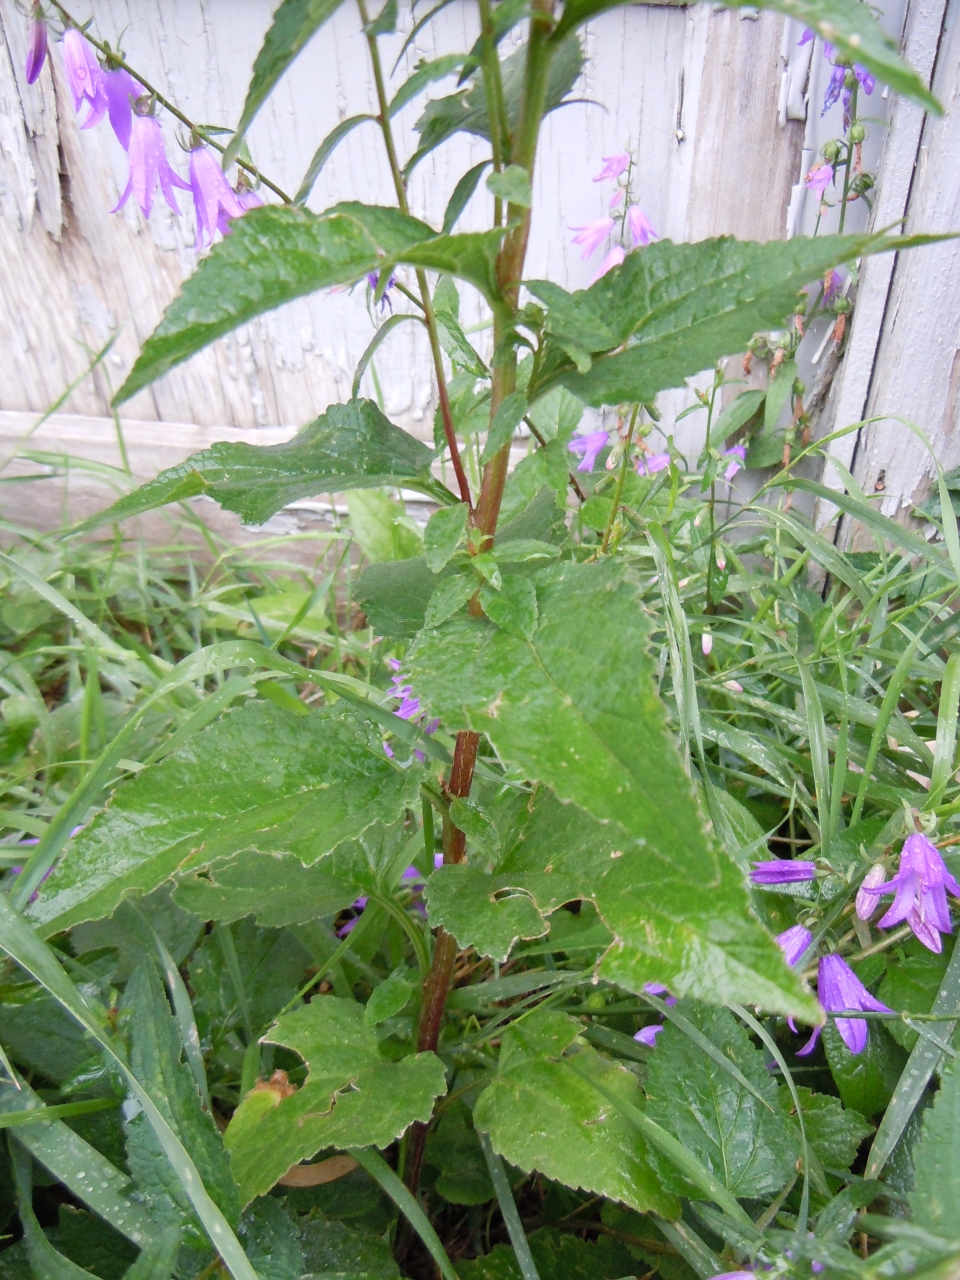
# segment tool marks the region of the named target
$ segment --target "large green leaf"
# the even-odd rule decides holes
[[[430,923],[440,924],[455,936],[462,947],[473,947],[482,954],[504,962],[518,939],[531,939],[544,936],[548,926],[528,891],[513,884],[510,876],[487,875],[477,866],[449,865],[439,868],[430,878],[427,889]]]
[[[436,234],[428,225],[391,209],[345,202],[319,216],[299,208],[274,206],[250,210],[190,276],[142,350],[128,378],[113,400],[118,405],[217,338],[263,313],[319,289],[356,281],[380,267],[382,254],[395,255],[407,247]]]
[[[343,0],[284,0],[276,11],[256,59],[241,118],[224,156],[225,167],[238,154],[244,137],[257,112],[287,69],[324,22],[336,12]]]
[[[220,442],[168,469],[77,527],[77,534],[120,521],[167,504],[200,495],[212,496],[225,509],[239,513],[246,524],[262,524],[287,504],[301,498],[326,493],[394,485],[418,489],[442,501],[450,497],[445,488],[430,475],[433,452],[408,433],[392,424],[372,401],[359,399],[331,406],[324,414],[300,430],[292,440],[278,445],[258,446],[243,442]]]
[[[494,1149],[512,1164],[528,1172],[536,1170],[566,1185],[618,1200],[640,1211],[652,1210],[670,1218],[678,1216],[677,1198],[663,1187],[649,1159],[648,1149],[639,1131],[592,1086],[556,1060],[578,1038],[579,1024],[563,1014],[538,1011],[504,1033],[497,1076],[479,1098],[474,1110],[474,1123],[478,1130],[489,1132]],[[612,1093],[635,1106],[642,1102],[634,1074],[582,1046],[577,1062]]]
[[[542,873],[544,885],[562,878],[552,841],[571,851],[565,865],[570,882],[582,883],[617,938],[600,965],[602,974],[636,991],[651,980],[708,1000],[748,1002],[818,1021],[820,1009],[752,913],[741,870],[707,836],[690,780],[685,774],[654,685],[653,661],[647,649],[651,623],[640,601],[640,588],[617,563],[563,564],[536,574],[539,626],[529,642],[496,628],[486,619],[457,618],[421,635],[409,657],[410,680],[419,697],[449,728],[485,731],[500,755],[581,808],[555,820],[551,840],[534,841],[529,823],[524,833],[524,871]],[[501,873],[521,868],[503,863]]]
[[[253,914],[262,926],[273,927],[303,923],[332,914],[349,905],[361,892],[355,883],[338,877],[326,860],[308,867],[295,855],[267,854],[246,850],[215,863],[203,872],[190,875],[181,880],[173,895],[177,903],[203,920],[234,921]]]
[[[681,1012],[738,1067],[767,1105],[709,1056],[678,1027],[669,1022],[657,1038],[655,1053],[651,1053],[645,1085],[648,1115],[676,1137],[739,1198],[757,1198],[775,1195],[795,1174],[800,1151],[799,1132],[786,1121],[780,1086],[767,1069],[763,1052],[754,1046],[745,1028],[728,1011],[685,1002]]]
[[[245,1202],[269,1190],[292,1165],[326,1147],[386,1147],[414,1121],[429,1119],[435,1098],[446,1091],[444,1068],[434,1053],[423,1053],[394,1062],[380,1055],[376,1033],[364,1021],[362,1005],[326,995],[280,1019],[264,1039],[293,1050],[303,1058],[310,1070],[305,1085],[293,1092],[270,1083],[248,1093],[232,1119],[224,1140],[231,1154],[233,1172]]]
[[[915,1176],[914,1191],[910,1198],[914,1221],[937,1234],[960,1240],[960,1074],[955,1067],[944,1073],[940,1089],[932,1108],[925,1114],[921,1137],[913,1151]]]
[[[918,75],[899,57],[896,44],[881,28],[870,7],[857,0],[761,0],[757,7],[774,9],[815,31],[842,54],[867,67],[892,88],[939,114],[941,109]],[[624,0],[566,0],[561,20],[554,34],[554,39],[562,39],[570,32],[600,13],[619,6]],[[730,7],[746,6],[747,0],[728,0]]]
[[[385,757],[380,736],[348,711],[324,709],[302,717],[268,702],[255,702],[229,712],[166,760],[145,770],[120,788],[107,808],[79,834],[30,907],[31,916],[49,933],[110,914],[126,894],[148,891],[172,877],[183,864],[195,868],[247,848],[266,853],[292,853],[310,865],[378,820],[390,821],[419,794],[419,768],[398,769]]]
[[[638,1265],[639,1249],[635,1245],[630,1248],[609,1236],[601,1235],[595,1242],[585,1240],[575,1235],[542,1228],[529,1237],[530,1248],[540,1280],[617,1280],[621,1277],[632,1276],[641,1269]],[[523,1276],[512,1247],[499,1243],[489,1253],[475,1259],[459,1263],[458,1273],[462,1280],[523,1280]]]
[[[860,1144],[873,1130],[859,1112],[843,1106],[839,1099],[827,1094],[814,1093],[808,1088],[797,1085],[797,1091],[801,1105],[807,1138],[813,1152],[823,1166],[849,1170],[857,1155]]]
[[[722,356],[741,350],[756,331],[781,325],[797,301],[801,288],[828,268],[856,257],[927,242],[924,237],[905,239],[882,235],[803,237],[761,244],[724,237],[686,245],[663,241],[634,252],[588,289],[569,294],[550,282],[529,281],[528,289],[547,305],[546,327],[548,338],[536,392],[560,382],[590,405],[651,400],[662,390],[683,385],[684,379],[712,365]]]

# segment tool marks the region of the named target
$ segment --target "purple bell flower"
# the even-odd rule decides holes
[[[637,475],[651,476],[668,468],[670,464],[670,454],[665,452],[656,454],[641,454],[636,465]]]
[[[815,864],[810,861],[783,859],[774,859],[755,863],[749,877],[754,885],[765,886],[807,882],[814,880],[816,873]]]
[[[589,258],[599,245],[614,229],[613,219],[604,216],[581,227],[571,227],[567,229],[578,233],[573,236],[573,243],[582,246],[582,260]]]
[[[894,902],[878,923],[880,927],[890,927],[905,920],[921,943],[934,953],[942,952],[941,934],[952,932],[946,891],[960,898],[960,885],[948,870],[937,847],[922,833],[914,833],[904,842],[897,874],[887,883],[873,887],[861,886],[865,895],[880,895],[895,892]]]
[[[721,1273],[714,1277],[713,1280],[757,1280],[753,1272],[748,1270],[742,1270],[740,1271],[733,1271],[726,1273]]]
[[[616,179],[628,168],[630,161],[630,155],[626,152],[603,158],[603,166],[601,170],[591,181],[596,182],[608,179]]]
[[[638,205],[633,205],[628,209],[627,220],[633,241],[634,247],[647,247],[652,241],[660,238],[653,228],[645,213]]]
[[[869,869],[856,895],[855,908],[857,916],[862,920],[869,920],[876,912],[880,904],[874,891],[886,883],[886,873],[884,868],[881,864],[876,864]]]
[[[598,455],[609,442],[609,434],[605,431],[598,431],[586,435],[576,436],[571,439],[568,445],[568,451],[582,458],[576,469],[580,472],[591,472],[595,465]]]
[[[170,166],[166,156],[160,123],[155,117],[138,115],[133,118],[129,150],[129,175],[126,187],[118,203],[111,212],[118,212],[133,194],[145,217],[150,218],[158,182],[169,207],[177,214],[181,212],[175,198],[173,187],[190,190],[190,185],[179,177]]]
[[[821,116],[825,115],[839,99],[844,88],[846,69],[842,66],[834,66],[825,94]]]
[[[385,309],[389,307],[392,314],[392,302],[389,295],[391,289],[396,283],[396,278],[395,274],[391,274],[380,302],[381,315]],[[378,287],[380,272],[372,272],[367,275],[367,281],[371,289],[375,292]]]
[[[848,1010],[858,1010],[881,1012],[893,1012],[889,1008],[877,1000],[868,992],[854,972],[838,954],[821,957],[818,969],[818,997],[823,1008],[828,1012],[838,1012]],[[853,1018],[836,1018],[836,1028],[851,1054],[860,1054],[866,1047],[868,1028],[866,1020]],[[819,1038],[821,1028],[817,1027],[797,1056],[807,1056],[812,1052]]]
[[[257,207],[263,207],[264,202],[255,190],[248,188],[240,188],[235,190],[236,199],[244,212]],[[230,215],[222,206],[218,216],[217,227],[223,236],[230,234],[231,229],[230,225],[235,215]]]
[[[776,940],[784,954],[787,964],[793,967],[798,963],[809,948],[812,941],[812,933],[801,925],[797,924],[777,935]]]
[[[603,259],[597,272],[591,281],[592,285],[594,283],[616,266],[621,265],[625,257],[625,251],[622,246],[616,245],[610,249]]]
[[[724,451],[723,456],[730,459],[724,471],[724,479],[730,481],[745,464],[746,452],[745,446],[741,445],[736,445]]]
[[[813,31],[807,27],[797,44],[797,47],[804,46],[815,38]]]
[[[102,82],[110,123],[117,138],[124,150],[129,150],[133,119],[132,102],[142,95],[142,88],[124,68],[113,70],[103,70],[102,75]]]
[[[34,16],[31,21],[26,66],[26,79],[28,84],[33,84],[38,79],[46,58],[48,46],[47,25],[42,17]]]
[[[826,163],[820,163],[812,168],[808,173],[804,185],[810,190],[822,195],[833,180],[834,174],[832,166]]]
[[[853,70],[863,90],[868,96],[872,94],[875,88],[876,82],[875,78],[866,68],[859,64],[855,64]]]
[[[644,992],[650,995],[657,996],[665,996],[664,1003],[669,1007],[675,1006],[677,1002],[677,998],[669,994],[668,989],[665,985],[654,982],[649,982],[644,984]]]
[[[656,1039],[657,1035],[664,1030],[664,1024],[652,1024],[642,1028],[634,1034],[633,1039],[651,1049],[655,1047]]]
[[[72,27],[63,32],[63,55],[66,77],[73,96],[75,109],[79,114],[85,102],[89,108],[87,116],[81,123],[81,128],[87,129],[98,123],[107,110],[107,100],[102,81],[102,71],[94,51],[77,28]]]
[[[190,150],[190,187],[194,200],[197,224],[197,230],[194,248],[198,253],[213,242],[221,213],[229,217],[241,216],[244,211],[235,192],[228,182],[218,161],[207,147],[202,145]]]

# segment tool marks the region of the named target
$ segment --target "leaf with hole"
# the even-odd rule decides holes
[[[440,925],[455,937],[462,948],[474,947],[480,954],[504,963],[518,940],[544,937],[548,927],[540,911],[528,892],[518,888],[509,875],[489,875],[476,866],[448,865],[437,869],[429,879],[425,891],[431,925]]]

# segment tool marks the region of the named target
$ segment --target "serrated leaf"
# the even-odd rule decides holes
[[[856,1158],[860,1144],[873,1130],[860,1113],[841,1104],[840,1100],[830,1095],[815,1093],[803,1086],[797,1085],[797,1092],[800,1099],[808,1142],[821,1165],[837,1169],[849,1169]]]
[[[709,442],[712,447],[719,449],[727,439],[748,422],[757,412],[764,401],[766,392],[762,390],[748,390],[741,393],[729,404],[723,408],[712,428]]]
[[[431,595],[424,616],[423,625],[432,627],[440,624],[455,614],[466,605],[477,589],[477,580],[471,573],[460,573],[448,577],[440,581]]]
[[[662,1185],[650,1162],[645,1142],[634,1127],[589,1082],[580,1079],[556,1059],[578,1038],[579,1024],[562,1014],[539,1010],[504,1033],[497,1077],[480,1096],[473,1112],[476,1128],[489,1133],[494,1149],[508,1161],[527,1172],[537,1170],[566,1185],[618,1200],[642,1212],[650,1210],[668,1217],[678,1216],[677,1201]],[[584,1047],[578,1055],[578,1062],[608,1090],[637,1106],[642,1101],[634,1075]]]
[[[400,973],[393,973],[374,989],[364,1008],[364,1021],[369,1026],[375,1026],[388,1020],[401,1012],[409,1001],[414,989],[413,984]]]
[[[423,549],[422,537],[416,527],[408,517],[404,506],[386,491],[363,489],[346,493],[350,527],[354,538],[368,560],[374,563],[400,561],[416,557]]]
[[[216,862],[203,872],[184,876],[172,895],[177,904],[204,920],[231,922],[252,914],[263,927],[276,927],[307,922],[330,915],[349,906],[359,893],[357,885],[338,878],[326,861],[307,867],[294,855],[261,853],[248,849]]]
[[[492,420],[480,461],[486,463],[505,446],[509,444],[516,429],[522,421],[527,411],[527,401],[524,392],[513,392],[500,404]]]
[[[942,113],[940,107],[915,71],[899,57],[896,44],[882,29],[870,9],[856,0],[761,0],[755,7],[773,9],[815,31],[853,61],[861,63],[892,88],[917,101],[936,114]],[[560,39],[598,14],[619,6],[622,0],[566,0],[562,17],[552,38]],[[730,7],[744,7],[747,0],[730,0]]]
[[[247,1255],[261,1280],[300,1280],[305,1270],[299,1225],[286,1202],[272,1197],[259,1197],[244,1213],[236,1231],[243,1244]]]
[[[408,246],[436,235],[428,225],[392,209],[345,202],[318,216],[300,208],[270,206],[251,210],[234,224],[229,235],[205,257],[166,310],[160,324],[146,342],[132,370],[113,401],[116,406],[219,337],[262,314],[299,297],[338,284],[352,283],[382,266],[381,255],[400,253]]]
[[[932,1107],[925,1113],[921,1136],[913,1151],[915,1176],[914,1191],[909,1198],[914,1220],[919,1225],[948,1238],[960,1240],[960,1074],[954,1066],[943,1074],[940,1089]]]
[[[304,1086],[284,1096],[282,1091],[268,1084],[251,1091],[240,1104],[224,1137],[244,1202],[269,1190],[292,1165],[326,1147],[385,1147],[415,1121],[429,1119],[435,1099],[446,1091],[444,1068],[435,1054],[425,1052],[393,1063],[380,1055],[376,1035],[365,1023],[362,1005],[326,995],[280,1019],[263,1039],[293,1050],[307,1063],[308,1075]]]
[[[467,835],[469,842],[481,853],[494,859],[500,854],[500,837],[496,826],[490,816],[480,803],[474,799],[454,796],[450,801],[450,816],[455,825]]]
[[[739,1198],[758,1198],[776,1195],[795,1173],[800,1151],[799,1134],[785,1122],[780,1086],[766,1068],[764,1054],[754,1046],[745,1028],[729,1012],[686,1001],[680,1011],[735,1064],[770,1106],[765,1106],[729,1072],[724,1070],[678,1027],[668,1022],[651,1052],[645,1084],[648,1115],[674,1136]]]
[[[651,980],[662,982],[678,992],[720,1002],[738,1000],[818,1021],[820,1011],[751,911],[742,873],[709,839],[655,691],[652,659],[648,651],[649,619],[640,601],[640,587],[615,563],[565,564],[540,571],[535,578],[540,623],[531,641],[521,640],[481,619],[455,619],[420,637],[409,656],[410,677],[425,705],[451,730],[465,728],[486,732],[499,754],[591,814],[596,827],[583,843],[585,862],[570,861],[574,877],[587,865],[592,873],[586,889],[618,939],[601,964],[602,974],[635,991]],[[530,853],[531,872],[557,865],[546,845]],[[573,810],[569,819],[586,831],[592,819]]]
[[[368,114],[358,114],[340,122],[325,138],[315,153],[294,198],[294,205],[303,205],[309,197],[313,187],[325,164],[341,141],[361,123],[376,122],[376,116]]]
[[[276,11],[254,64],[253,72],[240,121],[224,156],[224,167],[238,155],[246,132],[260,108],[287,69],[324,22],[333,15],[343,0],[284,0]]]
[[[481,590],[480,603],[487,616],[499,627],[516,637],[528,640],[532,638],[537,627],[538,611],[536,589],[529,579],[517,575],[505,574],[499,592],[488,585]]]
[[[652,399],[663,389],[680,386],[689,375],[713,365],[720,357],[742,350],[755,331],[779,326],[795,304],[802,286],[831,267],[860,256],[925,243],[927,238],[899,238],[883,235],[828,236],[759,244],[726,237],[679,245],[665,240],[629,254],[623,264],[609,272],[588,289],[571,294],[545,281],[528,281],[527,288],[547,305],[546,329],[549,336],[538,385],[529,396],[560,383],[591,406]],[[589,371],[578,372],[563,347],[571,342],[593,355]]]
[[[428,567],[433,573],[438,574],[452,558],[465,534],[469,510],[467,504],[460,503],[447,507],[442,507],[432,514],[427,523],[424,533],[424,552]]]
[[[529,1237],[530,1248],[540,1280],[618,1280],[622,1277],[629,1277],[639,1270],[638,1256],[643,1258],[648,1270],[654,1259],[640,1253],[638,1246],[629,1247],[603,1234],[595,1242],[582,1239],[578,1236],[542,1228]],[[476,1259],[460,1263],[458,1269],[461,1280],[522,1280],[522,1274],[512,1248],[499,1243],[487,1254]],[[665,1258],[661,1258],[660,1274],[667,1280],[673,1280],[673,1272],[664,1270]],[[623,1228],[628,1229],[638,1220],[634,1219]],[[627,1211],[619,1210],[626,1219]],[[604,1205],[605,1214],[610,1206]]]
[[[529,208],[532,203],[532,193],[530,176],[527,170],[518,165],[511,164],[501,171],[490,175],[487,179],[487,187],[495,197],[522,208]]]
[[[472,346],[454,314],[437,306],[436,313],[439,340],[443,349],[454,363],[479,379],[488,376],[488,370]]]
[[[119,787],[110,804],[76,838],[29,908],[33,919],[54,932],[111,913],[126,894],[151,890],[179,871],[206,865],[235,851],[254,848],[263,853],[291,852],[310,865],[378,820],[391,821],[419,794],[419,771],[415,766],[401,772],[384,756],[380,735],[346,710],[323,709],[301,718],[272,704],[258,701],[227,712],[217,723],[199,733],[178,752]]]
[[[823,1041],[828,1063],[843,1104],[868,1117],[884,1110],[888,1104],[903,1070],[907,1055],[893,1040],[880,1023],[870,1022],[866,1049],[859,1054],[852,1054],[842,1040],[833,1023],[829,1021],[823,1029]]]
[[[427,882],[425,893],[431,925],[441,925],[454,936],[461,947],[474,947],[480,954],[504,963],[518,940],[539,938],[547,933],[547,924],[528,892],[517,888],[509,875],[488,875],[477,867],[464,865],[448,865],[437,869]]]
[[[436,1126],[432,1129],[427,1141],[425,1157],[427,1163],[440,1170],[440,1175],[435,1184],[436,1191],[446,1200],[455,1204],[478,1205],[492,1201],[495,1195],[479,1139],[473,1126],[471,1113],[461,1099],[445,1107]],[[463,1276],[462,1263],[458,1268],[458,1274]]]
[[[166,504],[202,494],[212,497],[225,509],[238,513],[246,524],[263,524],[285,505],[298,499],[325,493],[403,485],[444,499],[445,491],[431,476],[432,452],[408,433],[392,424],[373,402],[361,399],[334,405],[287,443],[261,447],[242,442],[220,442],[165,471],[77,527],[75,535],[134,516]]]

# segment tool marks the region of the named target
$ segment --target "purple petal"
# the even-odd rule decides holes
[[[205,145],[190,151],[190,187],[194,199],[197,221],[197,234],[194,248],[198,252],[211,243],[218,226],[219,215],[221,210],[229,217],[241,216],[244,211],[235,192],[228,182],[219,163]]]
[[[796,1056],[801,1057],[809,1056],[814,1050],[818,1042],[821,1032],[821,1027],[815,1027],[810,1037],[804,1046],[796,1052]]]
[[[582,457],[582,461],[578,466],[577,470],[581,472],[589,472],[593,470],[599,453],[609,444],[609,434],[605,431],[599,431],[583,436],[576,436],[568,443],[568,451]]]
[[[797,964],[811,945],[813,938],[812,933],[802,925],[796,924],[777,936],[776,940],[784,954],[786,961],[791,967]]]
[[[894,902],[878,923],[880,927],[887,928],[904,920],[911,909],[915,905],[920,887],[920,878],[915,871],[909,870],[905,872],[901,870],[895,878],[889,882],[887,888],[896,887],[896,893]]]
[[[573,243],[582,246],[582,260],[589,258],[599,245],[614,229],[613,219],[605,217],[580,227],[570,227],[569,230],[576,232],[573,238]]]
[[[603,157],[603,166],[601,170],[591,181],[596,182],[607,179],[614,179],[618,177],[628,168],[630,161],[630,154],[625,152],[609,157]]]
[[[603,259],[597,272],[590,283],[593,284],[599,279],[615,267],[621,265],[625,258],[625,251],[621,245],[615,245],[608,252]]]
[[[85,99],[91,102],[96,98],[101,78],[101,69],[93,51],[78,29],[71,27],[64,32],[62,46],[65,73],[73,97],[75,109],[78,113]]]
[[[635,247],[647,247],[651,241],[659,238],[643,210],[637,205],[632,205],[628,212],[627,219]]]
[[[878,892],[885,883],[886,873],[882,865],[877,864],[870,868],[863,880],[856,896],[855,903],[856,914],[862,920],[869,920],[875,913],[879,906],[877,899]]]
[[[668,468],[670,464],[670,453],[660,453],[658,454],[645,454],[640,456],[635,469],[639,475],[653,475]]]
[[[102,74],[104,91],[111,125],[118,140],[125,150],[129,149],[133,118],[133,114],[131,102],[140,96],[140,88],[129,73],[123,67],[115,70],[105,70]]]
[[[33,84],[38,79],[46,58],[48,46],[46,22],[41,18],[34,18],[31,22],[30,34],[26,66],[26,74],[27,84]]]
[[[758,885],[774,885],[814,881],[816,874],[815,864],[811,861],[783,859],[774,859],[756,863],[750,874],[751,881]]]
[[[863,1052],[866,1046],[868,1030],[867,1022],[862,1019],[851,1019],[837,1018],[835,1022],[836,1028],[845,1044],[851,1053],[855,1055]]]
[[[664,1030],[664,1024],[652,1024],[638,1030],[634,1036],[634,1040],[652,1049],[655,1045],[657,1035]]]

